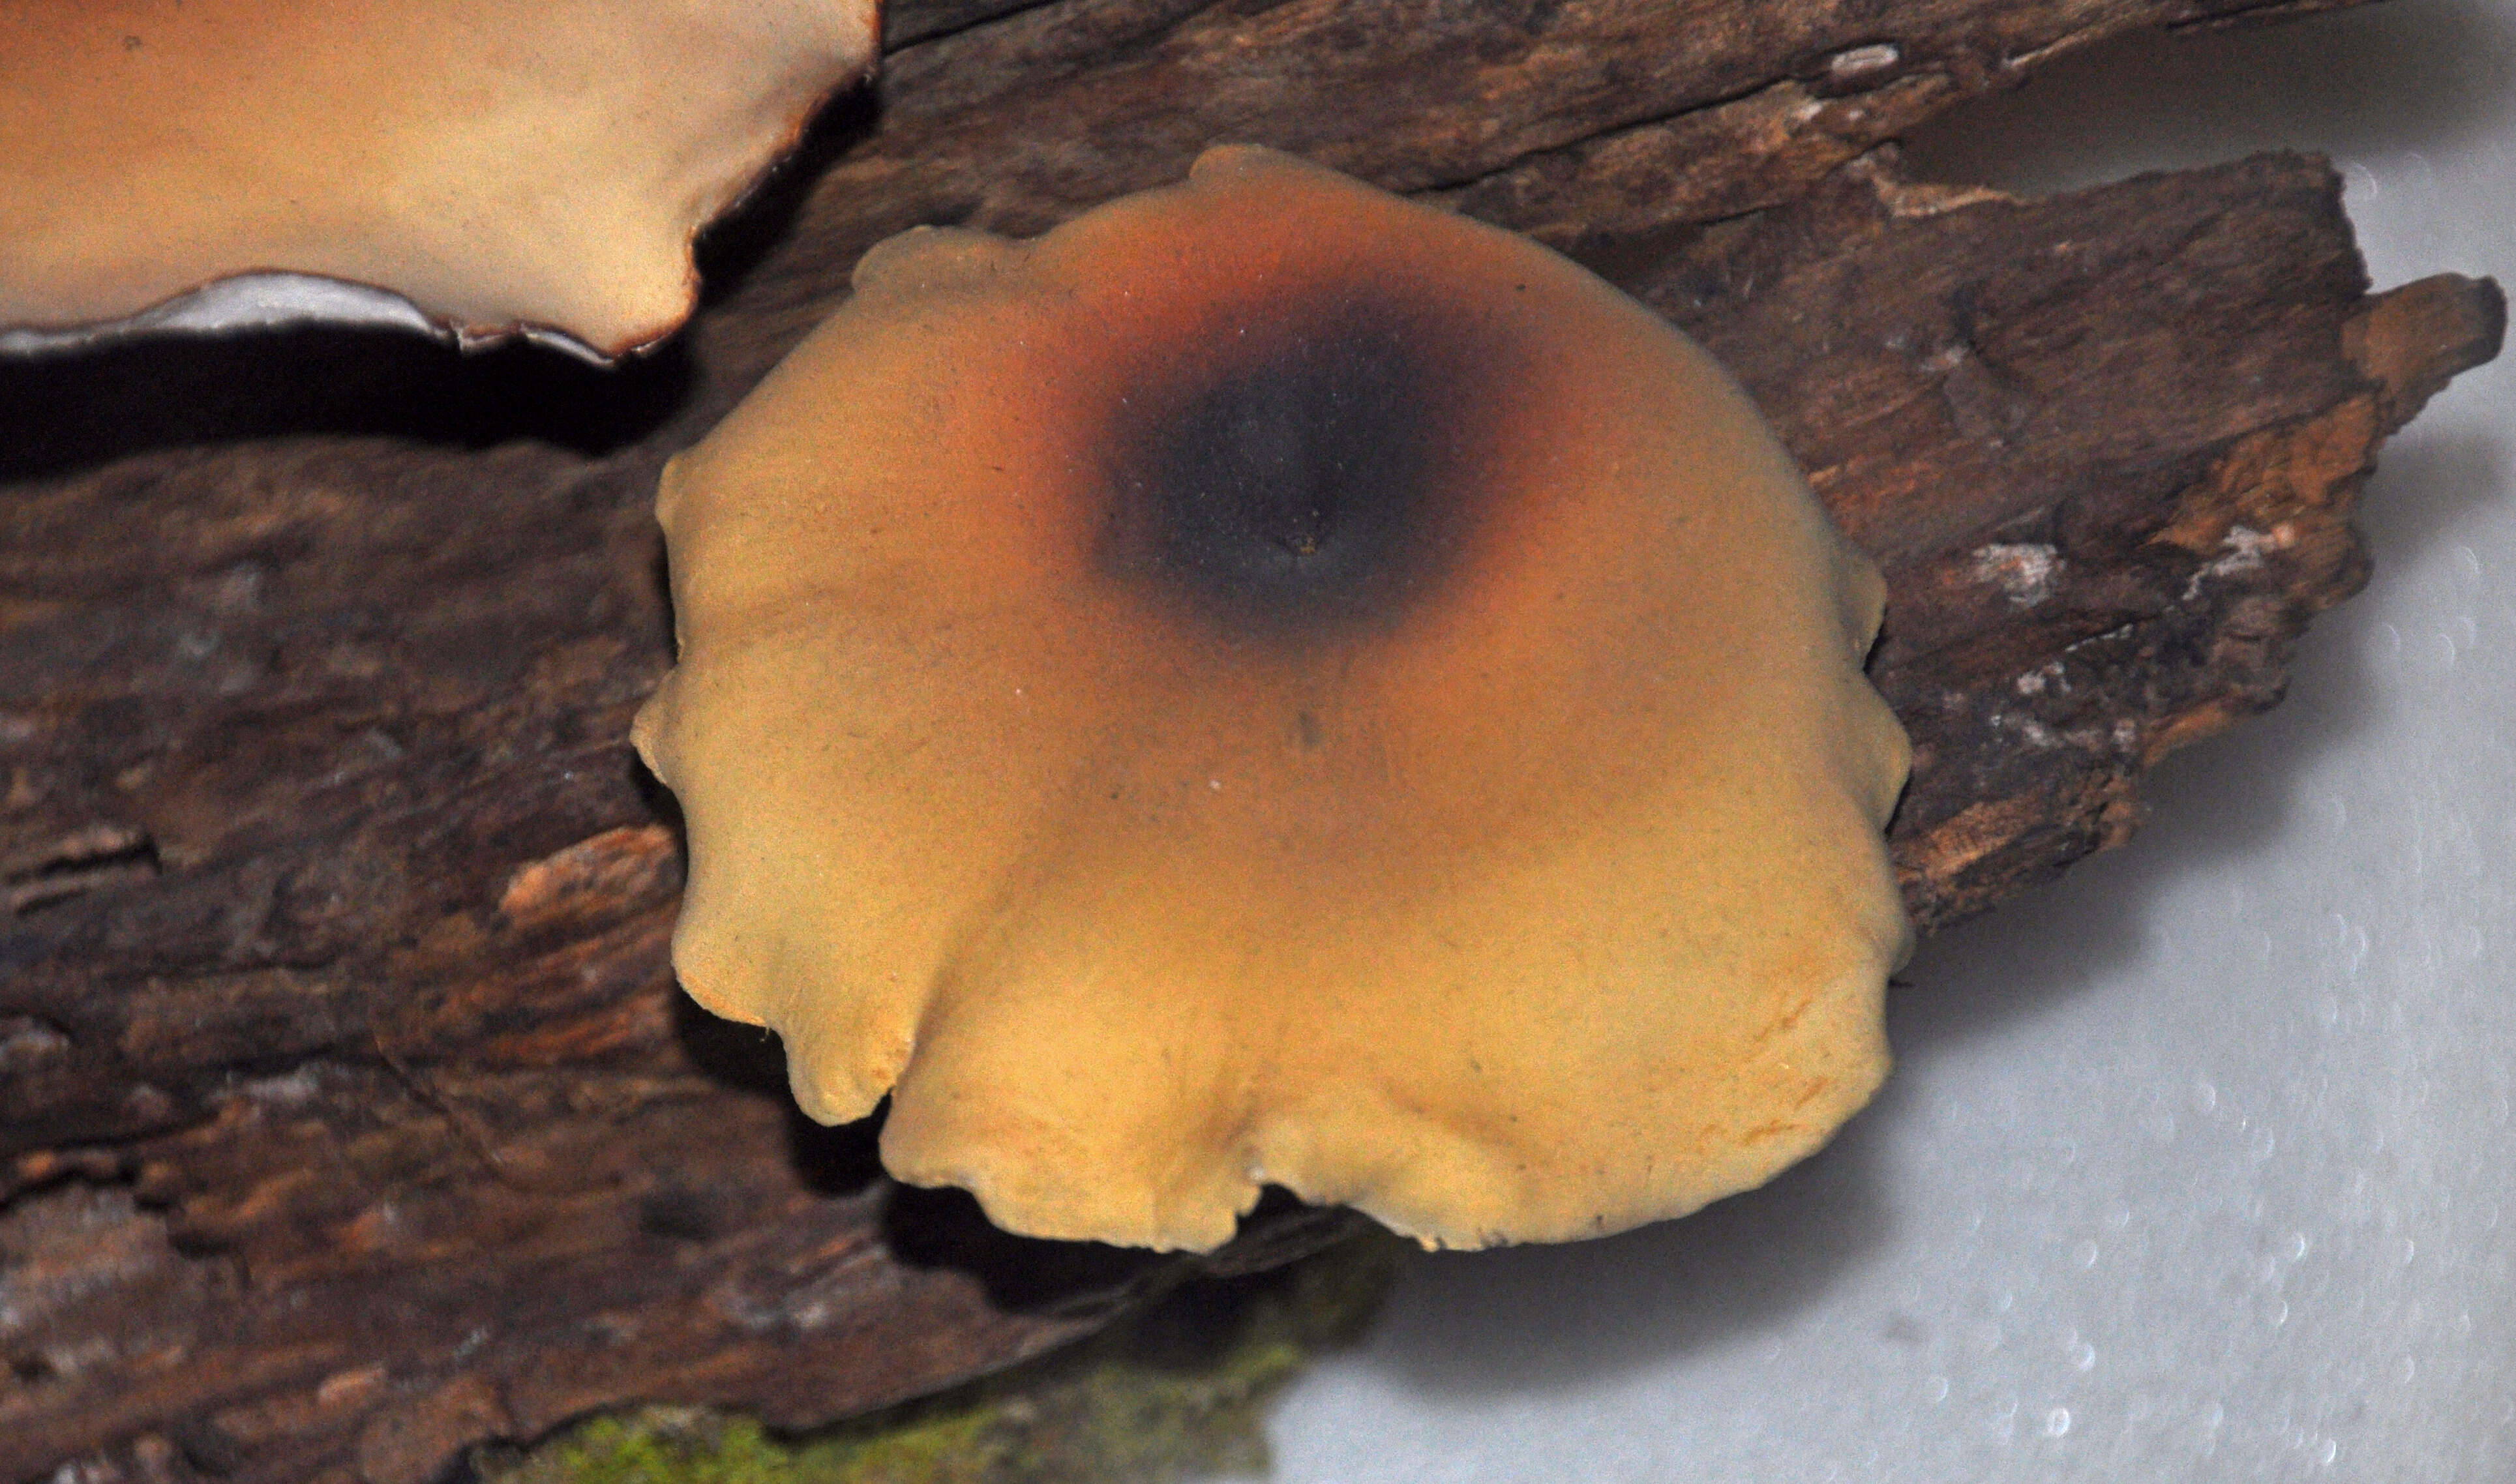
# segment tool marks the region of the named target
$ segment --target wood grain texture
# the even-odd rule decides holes
[[[522,351],[466,359],[369,335],[148,345],[0,372],[0,1478],[423,1481],[480,1438],[529,1436],[587,1410],[635,1399],[719,1403],[804,1424],[940,1386],[1080,1335],[1180,1269],[1167,1260],[997,1236],[962,1198],[891,1187],[862,1129],[818,1130],[788,1110],[776,1048],[679,1002],[664,958],[680,872],[670,803],[638,773],[621,737],[669,655],[650,502],[654,474],[837,300],[863,246],[920,221],[1031,231],[1115,193],[1174,177],[1210,141],[1272,143],[1541,235],[1646,299],[1733,365],[1894,590],[1874,675],[1918,744],[1893,844],[1916,917],[1943,925],[2128,834],[2142,768],[2277,699],[2301,626],[2364,578],[2349,509],[2380,440],[2454,372],[2495,353],[2504,313],[2494,286],[2446,277],[2370,298],[2326,165],[2281,156],[2034,202],[1904,184],[1883,142],[1919,119],[2127,26],[2216,21],[2257,7],[2133,0],[1922,0],[1911,5],[1424,0],[1064,0],[1032,6],[952,0],[899,11],[884,93],[829,120],[783,181],[711,246],[712,295],[690,335],[610,377]],[[1271,1209],[1215,1261],[1255,1267],[1336,1236],[1338,1216]]]

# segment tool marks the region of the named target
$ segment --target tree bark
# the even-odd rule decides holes
[[[2446,276],[2370,298],[2327,165],[2283,155],[2034,202],[1903,182],[1887,140],[2104,34],[2282,10],[2242,0],[1922,0],[1895,8],[1737,0],[927,0],[901,9],[881,97],[841,103],[784,176],[708,245],[711,299],[687,335],[650,360],[606,375],[517,349],[463,360],[418,343],[339,331],[134,346],[0,372],[0,1478],[426,1481],[468,1446],[632,1400],[709,1402],[807,1424],[933,1389],[1085,1334],[1187,1263],[995,1234],[964,1197],[891,1186],[861,1127],[821,1131],[792,1113],[775,1045],[680,1001],[665,959],[680,873],[672,808],[623,744],[629,714],[669,663],[653,475],[839,299],[864,246],[919,222],[1031,232],[1117,193],[1175,178],[1208,142],[1266,142],[1541,236],[1667,313],[1735,368],[1893,591],[1873,674],[1917,744],[1892,845],[1915,918],[1936,928],[2128,835],[2149,764],[2278,699],[2302,626],[2365,578],[2350,508],[2378,444],[2453,374],[2496,352],[2504,312],[2495,286]],[[1256,1267],[1335,1238],[1350,1218],[1271,1205],[1208,1266]]]

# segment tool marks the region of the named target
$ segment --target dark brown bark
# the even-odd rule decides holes
[[[817,1130],[789,1110],[774,1047],[678,1001],[664,957],[680,872],[670,811],[620,740],[669,653],[649,504],[654,473],[835,302],[865,244],[921,221],[1031,231],[1114,193],[1174,177],[1211,140],[1272,142],[1540,235],[1637,292],[1736,367],[1894,590],[1874,673],[1918,747],[1893,842],[1916,917],[1942,925],[2128,833],[2139,772],[2165,752],[2273,703],[2307,616],[2355,590],[2367,566],[2349,510],[2378,442],[2454,372],[2495,353],[2502,311],[2495,287],[2445,277],[2370,299],[2326,166],[2282,156],[2033,203],[1902,184],[1882,140],[2071,46],[2131,25],[2194,22],[2269,7],[2149,0],[1927,0],[1905,6],[1506,1],[935,0],[900,13],[882,104],[845,104],[784,180],[710,248],[716,295],[685,339],[608,377],[517,350],[463,361],[414,344],[337,332],[142,347],[0,370],[0,872],[12,914],[0,928],[0,1478],[210,1475],[419,1484],[472,1443],[633,1399],[709,1401],[809,1423],[935,1387],[1077,1336],[1181,1266],[1174,1260],[999,1237],[965,1199],[883,1182],[864,1129]],[[1258,1265],[1333,1236],[1337,1216],[1271,1211],[1220,1261]]]

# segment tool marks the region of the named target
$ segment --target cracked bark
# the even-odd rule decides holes
[[[1915,916],[1943,925],[2129,833],[2144,767],[2276,700],[2302,625],[2364,578],[2350,508],[2379,441],[2454,373],[2495,352],[2502,312],[2494,287],[2447,277],[2369,297],[2327,167],[2280,156],[2032,202],[1903,183],[1886,140],[2063,52],[2130,26],[2214,23],[2275,7],[2148,0],[1926,0],[1902,6],[1318,0],[1256,7],[1183,0],[931,0],[900,8],[882,102],[842,106],[780,184],[710,246],[710,304],[666,352],[608,378],[521,350],[459,361],[426,347],[349,333],[144,346],[0,369],[0,1477],[425,1480],[481,1438],[529,1436],[587,1410],[633,1400],[715,1402],[804,1424],[937,1387],[1084,1334],[1183,1264],[993,1234],[962,1197],[891,1188],[861,1129],[814,1129],[788,1111],[775,1049],[676,1000],[664,956],[680,873],[671,816],[619,739],[668,656],[649,502],[653,474],[835,302],[865,244],[922,221],[1030,232],[1113,194],[1172,178],[1211,140],[1269,142],[1542,236],[1640,295],[1734,366],[1894,591],[1874,674],[1918,744],[1893,845]],[[1341,1217],[1271,1207],[1217,1263],[1263,1266],[1345,1230]]]

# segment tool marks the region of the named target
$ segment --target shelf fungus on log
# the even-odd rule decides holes
[[[469,0],[455,5],[361,0],[11,0],[0,8],[0,350],[80,345],[132,327],[331,316],[395,319],[390,296],[408,301],[419,318],[465,344],[524,333],[603,360],[651,344],[679,327],[695,303],[692,236],[792,145],[823,98],[868,73],[876,51],[877,0],[667,4],[652,0]]]
[[[966,1186],[1011,1231],[1197,1251],[1223,1243],[1265,1183],[1357,1208],[1433,1246],[1581,1238],[1679,1214],[1764,1180],[1827,1138],[1885,1073],[1880,994],[1908,935],[1880,833],[1908,766],[1904,733],[1860,671],[1883,599],[1876,570],[1843,542],[1734,382],[1653,313],[1543,247],[1266,150],[1225,147],[1203,155],[1186,183],[1111,203],[1026,244],[956,228],[912,230],[865,256],[854,299],[663,479],[680,663],[638,721],[639,747],[684,804],[692,860],[674,962],[701,1005],[779,1031],[801,1107],[825,1123],[860,1119],[891,1095],[882,1157],[906,1181]]]

